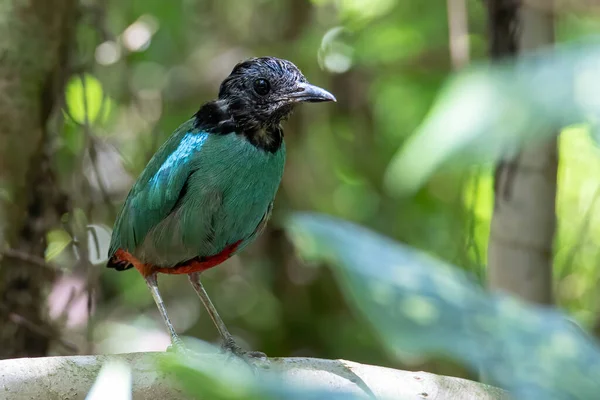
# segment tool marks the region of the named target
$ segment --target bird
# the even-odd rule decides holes
[[[274,57],[257,57],[238,62],[220,85],[217,99],[207,102],[189,119],[181,124],[154,154],[131,188],[115,220],[108,255],[107,267],[120,271],[136,268],[143,276],[170,335],[172,347],[185,351],[185,347],[170,320],[158,287],[158,274],[186,274],[220,334],[222,348],[241,358],[265,357],[264,353],[244,350],[236,343],[210,299],[201,282],[201,273],[217,266],[242,250],[262,233],[272,213],[274,200],[283,175],[286,153],[282,122],[288,118],[299,102],[335,102],[337,98],[323,88],[310,84],[299,69],[290,61]]]

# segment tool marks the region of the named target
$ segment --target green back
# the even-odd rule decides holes
[[[281,180],[285,161],[285,144],[274,155],[257,148],[248,142],[244,136],[233,133],[224,135],[209,134],[193,128],[195,120],[191,119],[180,126],[155,154],[132,188],[115,224],[109,253],[110,257],[120,248],[128,251],[142,261],[158,266],[168,267],[195,257],[217,254],[230,244],[243,240],[240,250],[253,238],[252,234],[273,200]]]

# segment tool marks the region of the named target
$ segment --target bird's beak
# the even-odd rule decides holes
[[[314,85],[304,82],[296,84],[295,92],[290,93],[288,97],[290,101],[295,102],[326,102],[331,101],[336,102],[335,96],[323,89]]]

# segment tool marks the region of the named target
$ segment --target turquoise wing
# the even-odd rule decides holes
[[[114,225],[109,252],[109,259],[119,248],[131,252],[143,242],[149,231],[164,220],[175,208],[186,191],[186,182],[195,169],[194,161],[208,137],[208,133],[200,131],[194,128],[194,120],[190,119],[179,127],[154,155],[130,191]]]

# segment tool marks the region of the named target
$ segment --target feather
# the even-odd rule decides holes
[[[172,267],[198,257],[208,257],[219,253],[229,245],[241,241],[238,251],[244,247],[256,236],[255,231],[268,212],[281,180],[285,159],[285,145],[273,153],[265,151],[251,144],[244,136],[234,133],[214,134],[204,131],[191,119],[180,126],[154,156],[131,190],[116,221],[109,253],[110,258],[120,249],[129,252],[142,262],[161,267]],[[113,267],[124,269],[116,261]]]

